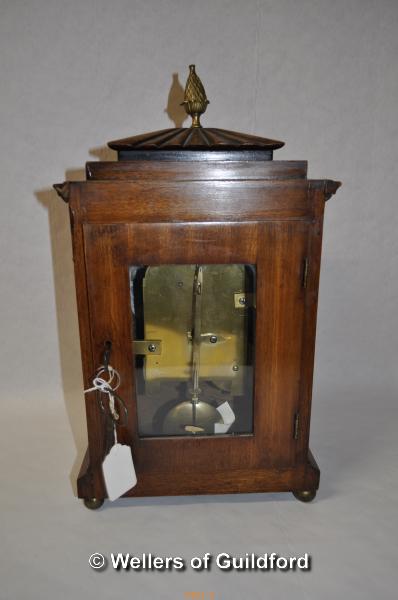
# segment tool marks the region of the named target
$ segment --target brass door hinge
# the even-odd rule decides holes
[[[293,433],[293,439],[297,440],[299,436],[299,412],[298,412],[294,414]]]
[[[302,279],[302,287],[305,288],[307,287],[308,276],[309,268],[309,260],[307,256],[304,260],[303,266]]]

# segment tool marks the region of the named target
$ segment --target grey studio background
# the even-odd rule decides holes
[[[396,183],[398,151],[398,2],[394,0],[168,0],[163,2],[152,0],[0,0],[1,145],[1,305],[0,382],[2,398],[0,448],[1,600],[93,598],[182,599],[187,591],[215,592],[215,600],[309,598],[396,598],[397,485],[398,295],[398,219]],[[111,139],[174,126],[168,115],[174,113],[168,97],[175,73],[183,86],[190,62],[195,62],[211,103],[202,123],[284,140],[287,146],[275,152],[275,159],[309,159],[309,177],[342,180],[343,186],[327,205],[319,310],[311,445],[321,467],[321,488],[313,505],[302,505],[289,494],[187,498],[166,498],[119,501],[98,512],[89,512],[73,495],[73,482],[86,445],[86,435],[70,237],[67,208],[51,189],[52,183],[82,177],[85,161],[111,156],[103,147]],[[95,572],[88,565],[88,556],[95,551],[182,556],[187,559],[205,552],[311,554],[314,564],[310,573],[196,572],[173,573]]]

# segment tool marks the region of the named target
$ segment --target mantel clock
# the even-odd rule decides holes
[[[96,371],[111,364],[121,380],[115,397],[98,388],[85,395],[88,431],[88,450],[78,478],[78,494],[90,508],[98,508],[108,495],[102,465],[114,442],[115,412],[117,440],[131,449],[138,482],[123,495],[137,496],[291,491],[302,502],[314,499],[319,481],[319,470],[309,449],[309,433],[317,306],[324,205],[341,184],[330,180],[308,180],[306,161],[275,161],[272,154],[284,143],[257,136],[201,126],[200,119],[208,104],[205,91],[192,64],[185,91],[184,107],[192,119],[191,127],[166,129],[108,143],[119,155],[115,162],[89,162],[86,166],[87,180],[54,185],[58,193],[69,204],[85,390],[91,389]]]

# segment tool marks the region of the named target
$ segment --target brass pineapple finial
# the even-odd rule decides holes
[[[192,116],[192,123],[191,127],[201,127],[200,120],[200,115],[204,113],[209,103],[202,83],[195,71],[195,65],[190,65],[189,68],[190,72],[186,84],[184,96],[184,100],[182,103],[188,115]]]

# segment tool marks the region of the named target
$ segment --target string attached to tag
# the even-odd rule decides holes
[[[109,415],[110,415],[115,425],[118,424],[124,425],[127,421],[127,407],[121,398],[116,392],[120,385],[121,380],[120,375],[117,370],[110,365],[100,367],[92,381],[93,386],[83,391],[85,393],[89,393],[93,391],[97,391],[101,393],[98,397],[99,404],[102,412],[107,413],[103,401],[103,394],[108,396]],[[105,379],[106,374],[108,374],[108,379]],[[115,439],[116,437],[116,427],[115,429]]]

